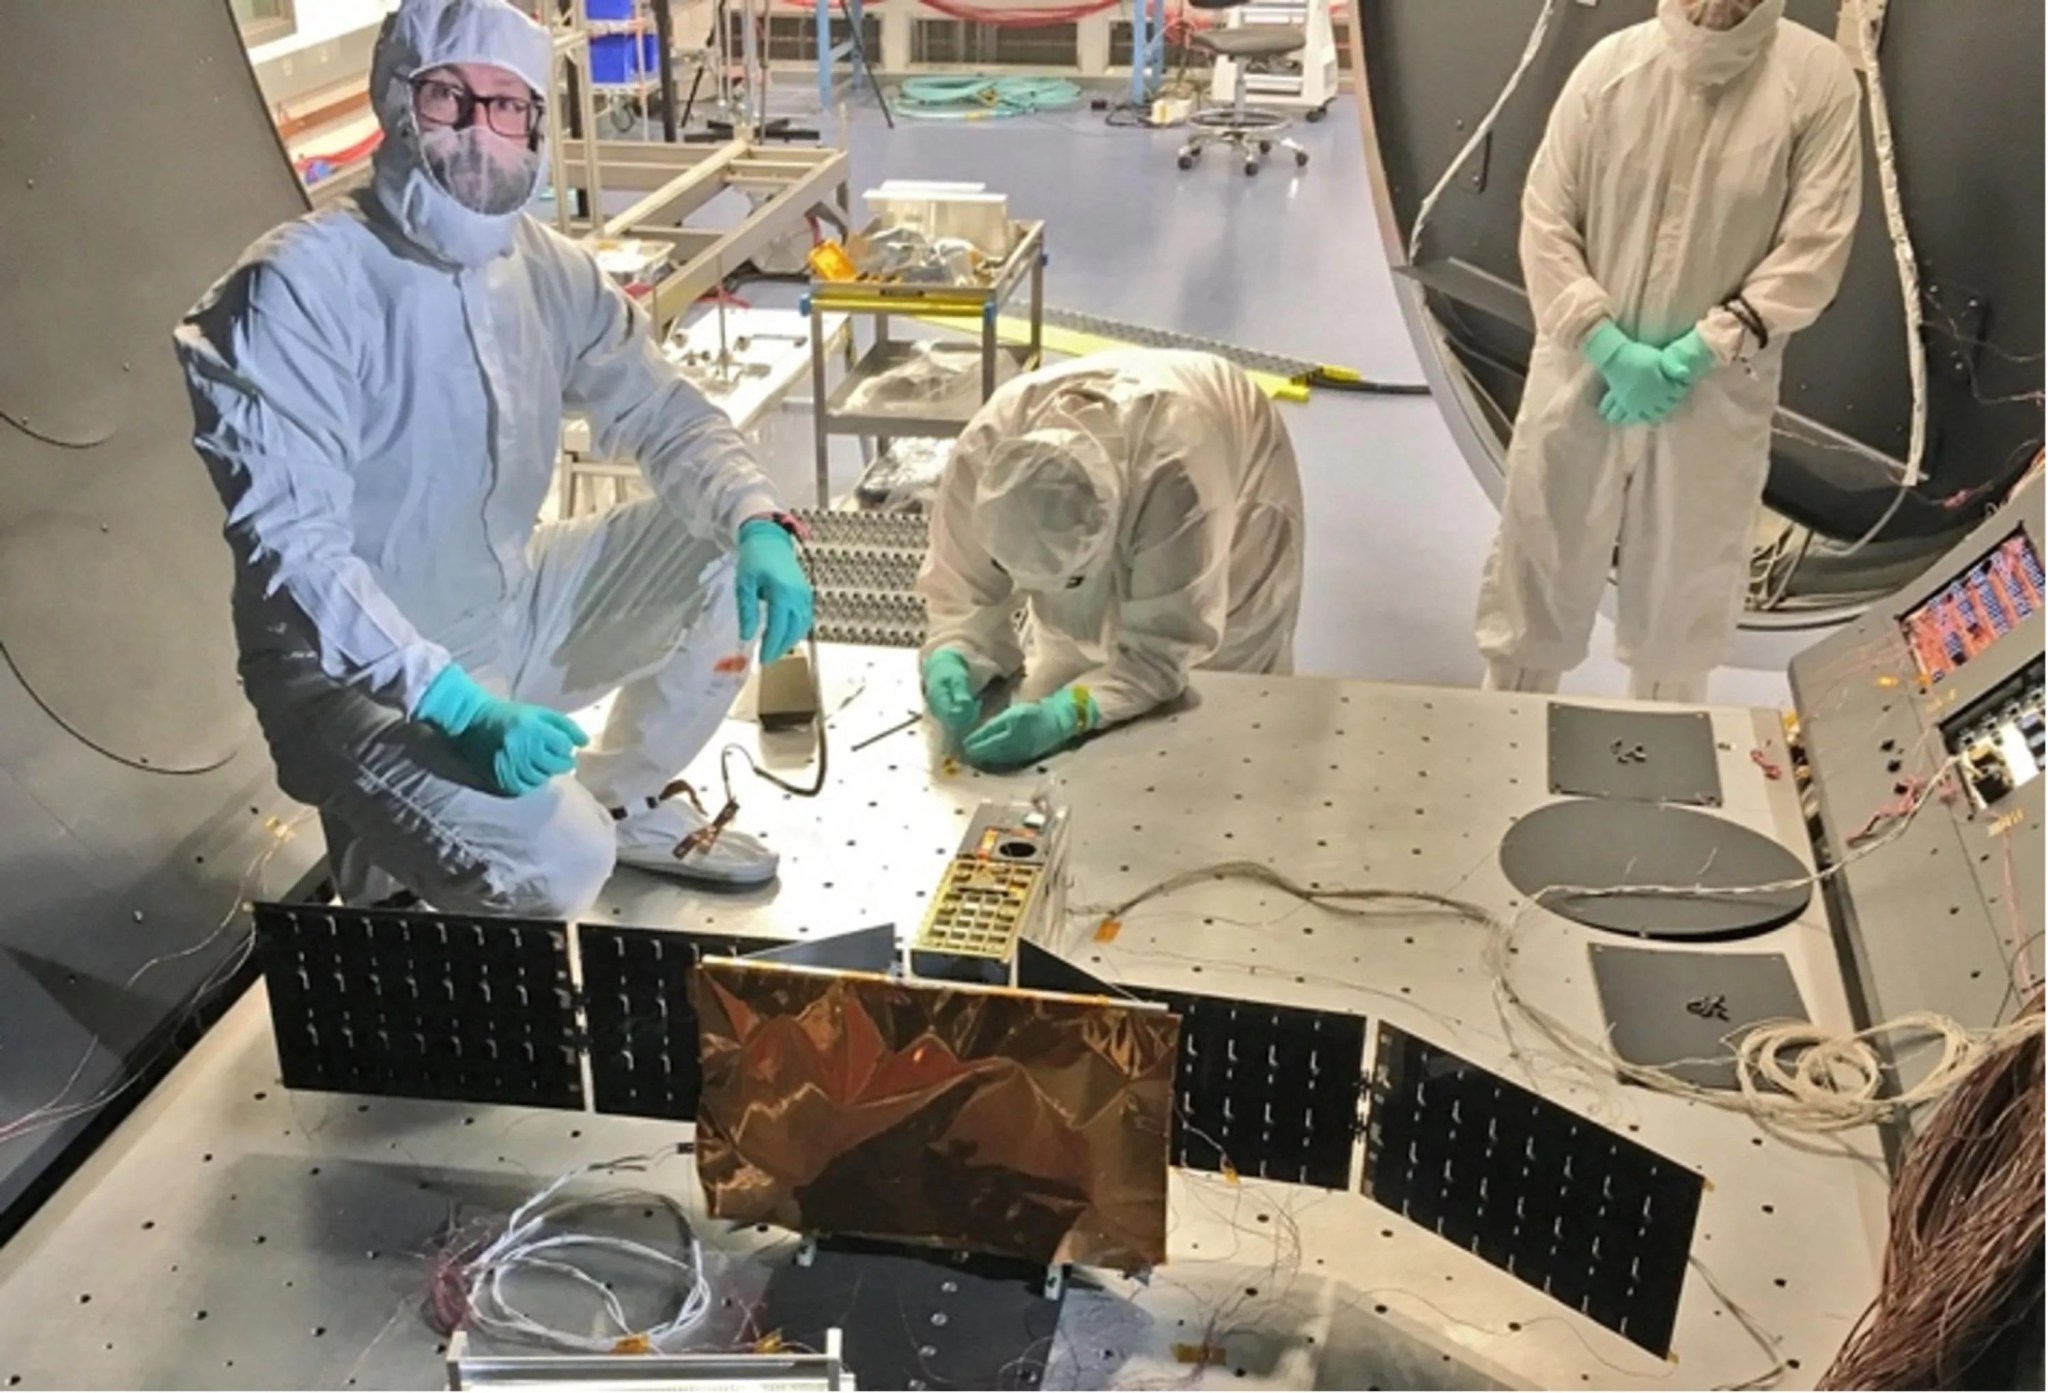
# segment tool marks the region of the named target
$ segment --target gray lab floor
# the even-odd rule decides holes
[[[1313,153],[1305,171],[1279,159],[1251,179],[1219,151],[1185,174],[1176,167],[1177,132],[1111,128],[1088,111],[962,124],[900,120],[892,132],[873,108],[855,110],[848,121],[855,198],[888,177],[980,181],[1008,195],[1014,215],[1048,222],[1048,303],[1352,368],[1377,379],[1413,381],[1420,377],[1381,248],[1355,109],[1346,98],[1322,121],[1294,133]],[[1309,404],[1284,407],[1303,473],[1309,526],[1306,589],[1296,656],[1303,672],[1413,683],[1473,685],[1482,670],[1470,637],[1474,597],[1497,516],[1431,400],[1318,394]],[[1736,704],[1786,704],[1785,661],[1814,637],[1746,635],[1738,655],[1749,667],[1724,669],[1713,679],[1713,699]],[[1627,675],[1612,659],[1612,625],[1602,617],[1588,662],[1566,680],[1567,692],[1620,695]]]

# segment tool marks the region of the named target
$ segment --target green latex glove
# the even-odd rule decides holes
[[[413,718],[441,733],[486,790],[507,798],[523,797],[544,787],[549,780],[574,770],[576,749],[589,744],[589,737],[568,717],[544,707],[497,698],[483,689],[458,666],[450,663],[429,686],[411,714]]]
[[[1667,378],[1689,389],[1721,366],[1719,359],[1697,330],[1693,329],[1663,349],[1660,354],[1660,367]]]
[[[1687,387],[1664,374],[1661,351],[1635,341],[1608,320],[1586,341],[1585,355],[1601,374],[1609,390],[1600,407],[1603,418],[1614,424],[1656,424],[1668,418],[1686,396]]]
[[[1035,702],[1017,704],[1005,710],[968,736],[963,749],[969,762],[979,767],[1014,767],[1032,762],[1065,746],[1077,735],[1099,723],[1100,713],[1090,696],[1067,689]]]
[[[755,518],[743,523],[739,531],[735,588],[739,611],[740,638],[743,644],[752,643],[757,633],[761,634],[759,662],[764,667],[782,657],[811,630],[813,615],[813,592],[799,562],[793,538],[778,524],[766,518]],[[762,633],[762,606],[767,610],[766,631]]]
[[[973,684],[969,667],[962,654],[949,649],[939,649],[925,659],[922,668],[923,691],[928,709],[950,736],[958,739],[971,731],[980,712],[980,703]]]

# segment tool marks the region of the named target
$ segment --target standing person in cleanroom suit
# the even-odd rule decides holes
[[[1784,0],[1660,0],[1657,17],[1598,43],[1564,85],[1525,186],[1520,254],[1539,333],[1508,459],[1501,528],[1482,583],[1476,632],[1491,689],[1549,691],[1583,658],[1610,565],[1619,544],[1618,658],[1633,669],[1631,695],[1646,699],[1703,701],[1708,671],[1726,660],[1745,590],[1753,513],[1761,497],[1786,339],[1815,320],[1835,296],[1848,258],[1860,197],[1859,87],[1850,63],[1833,41],[1783,18]]]
[[[541,175],[550,36],[504,0],[405,0],[379,35],[370,88],[384,134],[371,187],[350,203],[294,221],[261,240],[179,327],[176,339],[195,405],[196,443],[227,506],[243,678],[288,793],[321,809],[338,884],[357,903],[399,884],[439,908],[570,916],[590,905],[618,860],[709,882],[756,883],[774,876],[775,855],[741,833],[703,837],[704,816],[665,790],[716,730],[744,678],[743,648],[761,628],[761,660],[777,658],[808,630],[812,599],[773,495],[729,421],[665,363],[643,317],[584,250],[523,213]],[[565,407],[588,416],[601,454],[637,457],[657,498],[539,529]],[[594,743],[564,714],[616,689],[617,701]]]
[[[918,584],[930,615],[922,679],[928,707],[978,765],[1011,766],[1038,759],[1090,730],[1132,719],[1183,693],[1193,669],[1289,673],[1302,583],[1302,498],[1293,450],[1276,410],[1244,372],[1199,352],[1125,351],[1098,355],[1012,379],[978,412],[955,446],[933,506],[930,551]],[[980,725],[981,690],[1023,666],[1026,675],[1014,705]],[[1029,600],[1029,664],[1011,618],[1019,594]]]

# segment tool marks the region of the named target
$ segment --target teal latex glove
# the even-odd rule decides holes
[[[764,666],[781,658],[810,632],[813,616],[813,591],[800,566],[793,538],[778,524],[762,517],[743,522],[739,532],[735,588],[739,609],[740,639],[747,645],[761,634],[759,662]],[[764,633],[761,612],[765,605],[768,614]]]
[[[1721,366],[1718,357],[1702,338],[1698,330],[1694,328],[1660,352],[1660,367],[1667,378],[1689,389]]]
[[[1661,351],[1637,342],[1608,320],[1594,333],[1585,346],[1585,356],[1599,370],[1609,389],[1601,404],[1601,415],[1612,424],[1657,424],[1670,416],[1686,396],[1687,386],[1672,380],[1663,372]]]
[[[1101,718],[1092,698],[1067,689],[1035,702],[1017,704],[1005,710],[965,738],[964,752],[969,762],[981,767],[1011,767],[1030,763],[1063,747],[1084,730],[1093,728]]]
[[[573,771],[576,750],[588,744],[590,739],[571,718],[544,707],[497,698],[486,692],[457,665],[449,664],[427,688],[411,715],[444,736],[486,789],[503,797],[522,797],[541,789],[550,779]]]
[[[980,711],[980,703],[975,691],[967,662],[958,652],[941,648],[925,660],[922,666],[923,691],[928,709],[950,735],[957,739],[971,731]]]

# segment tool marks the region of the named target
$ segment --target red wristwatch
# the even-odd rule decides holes
[[[811,532],[798,516],[790,512],[778,510],[756,515],[754,520],[764,518],[780,527],[798,541],[809,543],[812,539]]]

